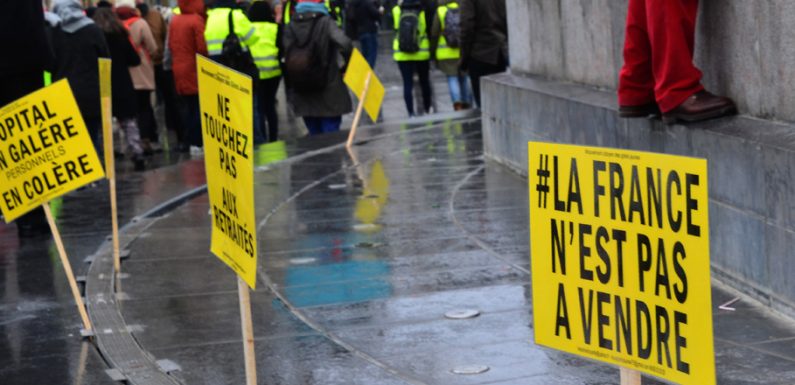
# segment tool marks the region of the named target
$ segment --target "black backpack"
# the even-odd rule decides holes
[[[284,69],[286,82],[292,88],[300,92],[318,92],[326,88],[328,82],[329,70],[328,66],[330,61],[327,57],[328,50],[314,33],[316,27],[322,16],[316,15],[310,21],[306,21],[301,19],[295,20],[288,25],[287,33],[291,34],[293,38],[293,44],[286,48],[284,59]],[[296,30],[300,25],[306,22],[312,22],[309,32],[303,41],[300,40]]]
[[[449,48],[460,48],[460,35],[461,31],[460,18],[460,8],[451,8],[449,6],[445,18],[443,35]]]
[[[228,22],[229,32],[223,42],[222,49],[219,60],[219,63],[249,76],[253,79],[259,79],[259,72],[250,51],[244,49],[240,39],[234,31],[233,13],[235,9],[230,9],[228,17]]]
[[[420,13],[418,9],[412,8],[407,9],[401,8],[401,12],[398,29],[398,35],[399,51],[407,53],[415,53],[420,51],[420,38],[419,17]]]

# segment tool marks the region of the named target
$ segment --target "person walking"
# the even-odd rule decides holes
[[[281,28],[275,21],[274,11],[266,1],[255,1],[249,9],[248,16],[258,36],[257,42],[251,46],[251,52],[259,71],[259,79],[255,80],[256,104],[258,112],[257,122],[262,128],[264,116],[267,130],[263,130],[267,142],[273,142],[278,140],[278,118],[276,110],[276,95],[281,81],[282,71],[280,64],[281,60]]]
[[[44,86],[44,71],[53,69],[53,58],[51,46],[46,36],[44,14],[40,2],[32,1],[13,1],[4,3],[3,12],[0,12],[0,51],[14,56],[12,60],[0,60],[0,108]],[[49,228],[43,208],[39,207],[16,219],[17,230],[19,238],[26,238],[49,234]]]
[[[178,125],[179,123],[177,102],[173,82],[173,74],[165,68],[164,63],[165,47],[168,30],[169,22],[161,10],[168,9],[160,6],[149,7],[146,3],[138,3],[136,6],[140,13],[142,18],[146,21],[152,31],[152,35],[157,45],[157,52],[150,57],[154,67],[155,84],[156,106],[162,107],[165,123],[166,133],[170,130],[176,132],[179,143],[181,134]],[[152,142],[153,150],[158,151],[162,149],[158,140],[157,142]]]
[[[504,72],[508,65],[508,45],[507,22],[505,0],[459,0],[461,16],[461,59],[459,67],[462,71],[468,71],[476,103],[481,107],[480,78],[492,74]]]
[[[229,32],[229,16],[231,11],[234,33],[238,36],[243,47],[249,49],[256,42],[257,38],[255,30],[247,16],[242,10],[238,9],[234,0],[215,0],[212,4],[210,9],[207,13],[206,27],[204,32],[204,36],[207,44],[207,48],[210,58],[217,61],[221,58],[223,43]]]
[[[352,104],[348,90],[343,81],[341,61],[349,59],[353,49],[352,42],[336,24],[321,0],[299,0],[295,7],[295,13],[285,30],[283,39],[285,56],[284,62],[287,90],[287,97],[296,115],[302,117],[311,135],[333,132],[339,131],[343,115],[352,111]]]
[[[112,112],[124,134],[127,150],[127,155],[131,157],[135,170],[141,171],[145,168],[140,133],[137,122],[138,109],[137,104],[137,98],[132,79],[130,69],[140,65],[140,57],[130,42],[129,32],[121,23],[111,9],[106,7],[98,7],[94,13],[93,20],[103,32],[108,46],[112,62],[111,71],[112,95]]]
[[[432,106],[430,80],[429,76],[430,70],[430,45],[427,30],[426,16],[422,2],[418,0],[403,0],[403,2],[392,9],[393,21],[396,32],[393,42],[393,58],[397,62],[403,82],[403,91],[405,104],[410,117],[415,116],[413,92],[414,74],[418,74],[423,100],[423,110],[421,114],[427,113]]]
[[[670,124],[680,121],[690,122],[720,117],[736,113],[736,105],[730,98],[710,94],[701,83],[702,73],[693,63],[698,0],[672,0],[666,1],[630,0],[626,23],[626,30],[623,54],[624,63],[620,72],[618,89],[619,113],[621,117],[645,117],[662,113],[663,122]]]
[[[383,8],[377,5],[377,0],[348,0],[348,11],[346,17],[349,28],[349,36],[353,36],[357,38],[360,44],[362,54],[372,69],[375,69],[377,59],[379,22],[383,14]]]
[[[469,77],[459,69],[460,53],[460,8],[457,0],[441,0],[433,21],[431,32],[431,51],[438,68],[446,75],[451,99],[453,103],[454,110],[457,111],[470,108],[472,104],[472,94]]]
[[[98,154],[102,154],[103,147],[100,139],[102,130],[102,123],[98,62],[98,58],[110,58],[110,53],[103,32],[92,20],[86,16],[78,0],[55,0],[52,4],[52,12],[60,18],[59,27],[55,29],[53,36],[53,49],[55,56],[55,69],[52,75],[53,80],[68,79],[70,85],[81,113]]]
[[[155,88],[154,65],[151,57],[157,53],[157,46],[148,23],[141,18],[133,0],[116,0],[116,13],[126,29],[129,31],[130,41],[140,58],[140,65],[129,69],[136,93],[137,119],[145,154],[150,154],[156,149],[157,145],[152,146],[159,141],[157,125],[154,114],[151,97]]]
[[[185,139],[193,154],[200,154],[203,144],[201,127],[196,57],[196,53],[207,57],[208,51],[205,36],[204,2],[200,0],[178,0],[180,13],[173,16],[170,25],[167,45],[170,52],[171,63],[176,91],[180,101],[180,122],[183,129]]]

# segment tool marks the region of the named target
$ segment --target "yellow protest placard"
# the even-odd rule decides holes
[[[251,78],[197,55],[197,63],[201,122],[208,190],[212,219],[212,232],[211,251],[230,267],[253,289],[256,284],[257,250],[253,176],[254,171],[253,152],[253,90]]]
[[[385,93],[385,88],[363,56],[358,49],[354,49],[349,62],[344,78],[345,84],[360,98],[366,88],[368,89],[363,102],[365,110],[373,121],[377,121]],[[369,86],[367,88],[367,79],[370,75]]]
[[[0,206],[6,221],[10,221],[50,200],[103,177],[104,173],[88,132],[67,80],[61,80],[48,87],[41,89],[5,106],[0,109]]]
[[[530,232],[535,340],[538,344],[643,372],[681,384],[714,385],[715,377],[710,279],[707,160],[635,151],[531,142],[528,146],[530,206]]]

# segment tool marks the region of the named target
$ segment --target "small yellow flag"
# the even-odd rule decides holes
[[[364,108],[373,121],[377,121],[385,93],[385,88],[363,56],[358,49],[354,49],[350,59],[347,71],[344,77],[344,81],[353,92],[360,98],[365,91],[368,75],[370,76],[369,86],[364,99]]]

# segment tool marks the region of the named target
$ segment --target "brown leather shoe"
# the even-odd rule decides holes
[[[659,116],[661,112],[656,102],[652,102],[646,104],[634,106],[624,106],[626,105],[619,106],[619,116],[623,118],[645,118],[651,116]]]
[[[712,94],[707,91],[702,90],[689,97],[681,104],[667,113],[663,114],[662,119],[665,124],[673,124],[678,121],[693,122],[721,117],[736,114],[737,110],[735,103],[729,98]]]

